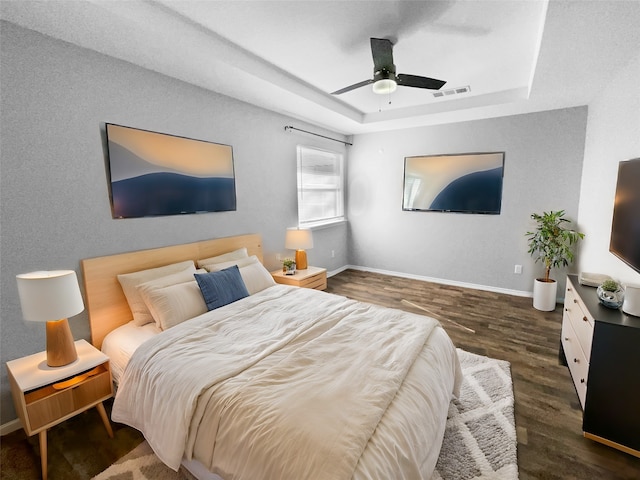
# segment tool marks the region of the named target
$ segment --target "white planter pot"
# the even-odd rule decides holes
[[[557,291],[557,283],[554,279],[550,282],[545,282],[535,278],[533,293],[533,305],[537,310],[544,311],[553,311],[556,305]]]

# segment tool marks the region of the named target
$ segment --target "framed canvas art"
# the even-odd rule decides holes
[[[500,214],[501,206],[504,160],[504,152],[492,152],[490,153],[478,153],[437,155],[406,157],[404,174],[403,211],[428,211],[489,214]]]
[[[232,146],[106,123],[111,208],[113,218],[127,218],[227,211],[236,211],[236,195]]]

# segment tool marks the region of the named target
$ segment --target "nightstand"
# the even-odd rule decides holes
[[[307,269],[301,270],[296,270],[295,275],[286,275],[282,270],[271,272],[274,279],[277,283],[306,288],[321,290],[327,289],[327,278],[326,269],[322,268],[309,266]]]
[[[95,406],[99,413],[110,437],[113,437],[113,432],[102,402],[114,395],[108,357],[83,339],[75,342],[78,359],[70,364],[62,367],[48,367],[46,359],[46,352],[42,352],[7,362],[8,373],[14,405],[27,436],[39,434],[42,474],[43,479],[47,480],[47,429],[52,427],[86,410]]]

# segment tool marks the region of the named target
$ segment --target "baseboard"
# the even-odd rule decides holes
[[[22,425],[20,419],[15,419],[13,420],[8,422],[4,424],[0,425],[0,436],[3,436],[9,434],[22,428]]]
[[[338,271],[336,273],[349,269],[376,273],[410,279],[430,282],[453,286],[457,286],[471,289],[480,290],[517,296],[530,298],[533,296],[532,292],[508,289],[483,285],[437,278],[392,271],[359,266],[355,265],[349,265]]]
[[[331,277],[340,273],[350,268],[351,267],[347,265],[339,268],[335,270],[329,271],[327,273],[327,277]]]

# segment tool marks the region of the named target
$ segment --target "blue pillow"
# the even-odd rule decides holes
[[[209,311],[231,303],[250,295],[249,294],[241,276],[237,264],[230,267],[216,272],[212,272],[204,274],[194,274]]]

